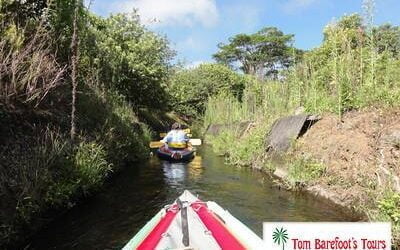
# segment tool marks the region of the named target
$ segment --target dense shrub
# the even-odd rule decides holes
[[[78,175],[78,181],[84,193],[87,193],[88,191],[101,185],[102,183],[111,171],[113,167],[107,161],[106,157],[106,153],[103,147],[96,143],[92,142],[88,143],[83,142],[78,145],[77,151],[74,158],[74,167]]]
[[[171,77],[168,89],[173,98],[172,102],[176,111],[182,114],[194,117],[198,117],[203,114],[208,98],[222,92],[228,92],[240,99],[243,93],[243,91],[247,78],[233,71],[227,67],[219,64],[203,64],[193,69],[185,69],[179,70]]]
[[[140,22],[140,17],[135,13],[130,14],[119,14],[104,18],[89,14],[87,26],[88,25],[82,47],[80,66],[84,75],[99,87],[115,90],[125,97],[131,104],[137,107],[150,107],[158,109],[165,109],[168,98],[165,88],[170,68],[170,60],[175,53],[169,47],[168,40],[146,29]]]
[[[378,206],[381,212],[386,215],[390,217],[390,218],[395,224],[400,225],[400,194],[398,193],[392,192],[388,192],[382,199],[378,201]]]

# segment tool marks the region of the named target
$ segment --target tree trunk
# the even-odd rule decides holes
[[[73,33],[71,41],[71,65],[72,69],[71,74],[72,92],[71,115],[71,129],[70,134],[72,143],[75,139],[76,131],[76,97],[77,87],[78,81],[77,83],[78,59],[79,61],[78,54],[78,23],[77,23],[79,8],[79,0],[75,0],[75,6],[73,24]]]

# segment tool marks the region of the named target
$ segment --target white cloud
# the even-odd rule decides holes
[[[305,8],[308,7],[313,4],[318,2],[318,0],[290,0],[286,2],[283,7],[286,12],[294,12]]]
[[[215,25],[218,19],[218,13],[215,0],[124,0],[122,3],[118,4],[118,11],[127,12],[131,11],[133,8],[137,8],[142,20],[145,24],[170,25],[193,26],[198,23],[208,27]],[[158,20],[155,23],[154,20]]]
[[[227,16],[230,20],[228,20],[230,25],[233,21],[229,21],[231,20],[236,20],[235,27],[238,31],[247,30],[251,30],[258,26],[260,23],[262,10],[263,9],[258,6],[247,4],[233,4],[235,5],[230,5],[225,8],[225,11]]]
[[[199,50],[204,49],[205,44],[203,40],[202,42],[202,39],[197,39],[191,36],[188,37],[178,42],[175,46],[175,48],[179,51],[184,51]]]

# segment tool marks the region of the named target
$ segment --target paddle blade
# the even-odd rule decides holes
[[[189,142],[194,146],[200,146],[202,143],[201,139],[190,139]]]
[[[160,141],[154,141],[150,142],[150,143],[149,147],[152,148],[158,148],[164,145],[164,143]]]
[[[149,147],[152,148],[158,148],[164,145],[164,143],[160,141],[152,141],[151,143],[150,141]],[[192,146],[200,146],[202,144],[201,139],[190,139],[189,142]]]

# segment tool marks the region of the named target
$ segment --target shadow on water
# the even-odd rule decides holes
[[[204,200],[212,200],[217,202],[261,236],[262,232],[262,221],[346,221],[354,220],[341,209],[326,201],[317,200],[314,196],[300,193],[289,192],[276,188],[271,180],[261,173],[247,169],[240,169],[225,165],[223,159],[214,155],[209,147],[204,147],[190,164],[162,162],[153,157],[148,162],[129,167],[121,174],[115,177],[113,181],[99,194],[88,201],[75,207],[37,234],[31,243],[28,249],[119,249],[153,216],[165,205],[173,202],[176,197],[186,189],[190,190]]]

